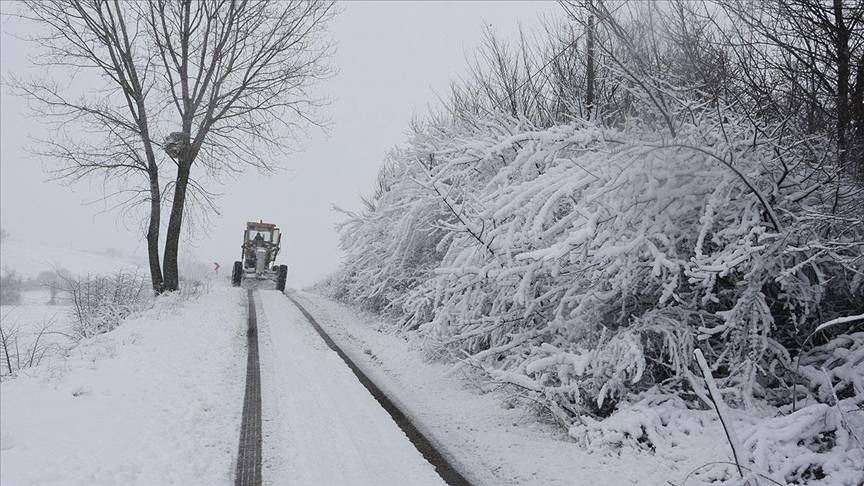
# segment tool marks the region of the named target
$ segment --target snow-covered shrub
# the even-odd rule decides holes
[[[447,232],[438,223],[440,212],[438,200],[428,197],[425,186],[410,183],[416,172],[412,162],[406,167],[402,162],[413,159],[414,153],[394,154],[381,170],[373,198],[366,201],[366,212],[363,216],[345,212],[349,218],[340,228],[342,246],[364,250],[351,253],[351,261],[345,266],[344,292],[348,300],[360,303],[363,308],[374,311],[399,314],[401,301],[415,288],[430,277],[432,271],[441,259],[443,250],[437,245]],[[396,190],[392,190],[390,183],[398,183]]]
[[[71,308],[70,315],[73,321],[73,331],[77,339],[87,338],[110,331],[115,328],[127,317],[134,312],[142,310],[151,300],[146,279],[142,274],[119,271],[112,276],[97,276],[75,277],[65,274],[61,276],[63,289],[69,296]]]
[[[850,334],[843,334],[802,354],[798,359],[795,371],[801,387],[797,388],[797,392],[804,395],[804,403],[813,401],[825,403],[847,399],[852,399],[855,406],[864,405],[864,331]]]
[[[692,358],[694,349],[703,350],[725,401],[748,417],[824,417],[824,426],[795,430],[798,441],[768,431],[774,422],[748,423],[747,445],[756,455],[773,441],[781,452],[751,466],[793,483],[822,475],[830,482],[850,470],[850,441],[815,447],[821,436],[841,436],[853,421],[832,421],[830,409],[846,416],[864,400],[861,363],[864,344],[856,334],[864,308],[864,187],[844,169],[831,134],[802,124],[795,104],[779,93],[774,100],[725,69],[742,68],[709,31],[681,15],[682,32],[666,32],[636,15],[616,20],[598,14],[603,91],[594,116],[582,121],[583,111],[558,111],[544,102],[579,108],[584,100],[543,84],[534,92],[532,77],[505,50],[495,50],[488,69],[455,91],[446,113],[414,125],[408,141],[388,157],[363,211],[348,214],[341,231],[345,260],[331,295],[394,318],[394,329],[417,334],[429,357],[469,365],[490,382],[507,387],[561,421],[579,441],[652,450],[683,442],[677,431],[696,414],[701,426],[711,422],[704,385]],[[798,454],[809,443],[821,456],[780,474],[782,454]],[[706,73],[687,59],[703,51],[725,68]],[[736,480],[723,466],[707,476]],[[708,33],[695,45],[692,31]],[[577,65],[573,85],[584,83]],[[558,70],[560,56],[547,61]]]
[[[765,419],[747,429],[744,438],[744,446],[749,449],[756,469],[791,484],[800,484],[813,480],[824,480],[825,484],[855,486],[864,481],[864,417],[859,408],[846,401],[833,406],[821,403],[813,404],[789,414]]]
[[[470,359],[487,370],[491,379],[533,384],[540,399],[552,401],[569,415],[608,415],[623,396],[656,386],[685,391],[694,389],[691,355],[694,346],[703,348],[732,404],[752,406],[754,397],[767,398],[784,383],[805,338],[820,321],[863,307],[861,272],[864,228],[854,202],[840,198],[832,214],[837,186],[822,187],[817,175],[788,168],[789,161],[810,156],[803,148],[784,148],[742,122],[723,126],[707,111],[699,124],[683,124],[674,138],[637,124],[619,130],[579,122],[542,129],[522,120],[478,121],[474,124],[430,125],[417,131],[407,145],[392,155],[381,174],[378,190],[363,214],[353,214],[342,228],[343,246],[349,253],[344,269],[344,298],[376,311],[386,310],[399,318],[403,329],[419,329],[427,338],[432,355]]]
[[[815,402],[787,415],[768,409],[751,412],[733,411],[730,424],[741,438],[746,459],[741,465],[745,475],[757,478],[749,484],[813,484],[837,486],[857,486],[864,478],[864,448],[860,442],[864,423],[864,414],[846,402],[842,407]],[[705,463],[689,470],[683,469],[680,477],[670,477],[670,483],[680,486],[706,484],[736,486],[747,484],[738,474],[736,463],[723,458],[729,451],[723,440],[716,440],[724,435],[722,425],[713,411],[692,409],[688,403],[672,395],[648,394],[601,421],[585,415],[572,423],[568,430],[570,436],[583,447],[615,454],[628,454],[635,450],[665,458],[704,457]],[[714,450],[703,450],[707,444],[714,444]]]
[[[323,295],[338,300],[343,301],[347,299],[347,286],[349,283],[344,272],[337,270],[317,282],[310,287],[311,290],[320,295]]]
[[[603,420],[597,420],[589,416],[582,417],[568,428],[569,435],[583,446],[597,449],[598,445],[607,450],[619,452],[624,448],[633,448],[651,452],[668,453],[675,447],[686,444],[691,437],[717,420],[709,413],[692,411],[683,400],[673,396],[661,396],[655,394],[644,398],[626,409],[618,412]]]

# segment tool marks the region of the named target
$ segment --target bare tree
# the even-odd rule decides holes
[[[277,166],[272,153],[289,148],[300,127],[314,122],[311,115],[320,102],[309,93],[312,83],[330,73],[324,62],[331,48],[323,39],[323,27],[334,13],[333,2],[296,0],[273,2],[261,0],[149,0],[145,2],[122,2],[118,0],[26,0],[27,10],[21,15],[43,26],[46,33],[32,37],[44,49],[35,63],[67,72],[81,70],[96,72],[104,83],[78,97],[52,79],[13,80],[14,88],[32,100],[35,110],[56,122],[57,134],[39,143],[38,153],[63,162],[55,174],[58,178],[73,181],[97,173],[113,183],[129,182],[109,195],[119,198],[118,205],[127,208],[144,201],[150,203],[147,236],[152,287],[157,292],[178,290],[178,252],[186,207],[196,201],[214,210],[212,194],[201,180],[250,166],[269,171]],[[163,198],[171,204],[162,265],[159,260],[159,231]],[[160,161],[161,147],[176,167],[176,175],[164,185],[160,181]],[[145,184],[129,183],[131,175],[144,174]],[[192,166],[202,166],[195,180]]]
[[[540,126],[547,126],[571,119],[575,116],[585,117],[584,100],[573,94],[583,92],[584,71],[576,67],[582,61],[576,46],[583,36],[575,33],[566,26],[547,23],[545,33],[549,35],[548,41],[540,46],[532,46],[524,32],[520,32],[519,42],[511,45],[487,29],[482,44],[471,61],[469,74],[466,79],[452,83],[449,100],[444,101],[448,113],[465,123],[473,123],[474,114],[492,118],[498,113],[505,113],[515,118],[524,118]],[[563,28],[568,29],[563,36],[559,31]]]
[[[99,175],[121,187],[108,194],[116,199],[116,206],[129,208],[141,203],[149,203],[146,234],[152,290],[157,293],[163,291],[163,280],[159,257],[159,236],[162,194],[160,188],[159,162],[151,135],[155,108],[150,99],[156,78],[152,54],[143,39],[146,33],[131,6],[116,0],[27,0],[21,16],[40,24],[42,31],[29,39],[41,47],[40,54],[32,62],[49,70],[59,67],[63,70],[53,77],[12,80],[13,89],[26,96],[37,114],[54,123],[55,131],[49,139],[37,141],[36,153],[61,164],[53,172],[57,179],[76,181],[92,175]],[[103,83],[76,93],[57,81],[61,77],[76,77],[81,71],[96,74]]]
[[[736,49],[749,91],[760,95],[768,106],[777,107],[780,116],[793,116],[797,112],[805,114],[805,131],[812,133],[821,131],[827,126],[832,126],[838,165],[845,171],[864,181],[864,108],[861,101],[864,96],[864,0],[780,0],[769,2],[753,2],[742,0],[718,0],[720,7],[732,19],[729,40]]]
[[[298,127],[298,122],[313,122],[309,113],[318,103],[309,93],[310,84],[329,73],[323,61],[329,53],[329,46],[321,40],[323,27],[335,11],[332,2],[241,0],[216,0],[203,2],[151,0],[144,9],[149,32],[159,55],[160,67],[176,117],[177,129],[170,136],[165,148],[176,164],[176,174],[163,263],[166,290],[178,289],[178,249],[193,164],[197,162],[212,173],[237,170],[244,164],[267,170],[273,168],[266,149],[282,149]]]
[[[59,303],[57,298],[59,292],[60,274],[67,273],[63,270],[55,269],[53,270],[46,270],[41,272],[36,276],[35,280],[39,287],[49,291],[49,300],[45,303],[48,305],[56,305]]]

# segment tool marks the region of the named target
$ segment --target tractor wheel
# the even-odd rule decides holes
[[[287,265],[279,265],[278,268],[277,278],[276,285],[276,289],[281,292],[284,292],[286,283],[287,275]]]
[[[243,273],[242,264],[240,261],[235,261],[234,264],[232,274],[232,285],[236,287],[240,286],[242,278]]]

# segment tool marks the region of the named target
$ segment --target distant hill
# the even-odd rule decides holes
[[[109,274],[121,269],[146,271],[146,257],[125,255],[112,251],[91,251],[51,246],[43,243],[24,241],[10,237],[0,243],[0,267],[14,271],[23,276],[35,276],[44,271],[55,269],[64,269],[74,274],[80,275],[93,274]]]

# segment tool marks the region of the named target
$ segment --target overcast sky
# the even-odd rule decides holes
[[[279,258],[290,266],[290,283],[297,287],[310,284],[336,270],[341,257],[334,225],[341,217],[332,211],[333,204],[346,209],[358,209],[360,195],[368,193],[384,155],[405,138],[405,131],[412,116],[423,113],[436,99],[435,93],[446,94],[450,79],[465,73],[466,59],[481,40],[483,25],[489,25],[500,35],[515,39],[520,23],[527,31],[538,25],[541,16],[560,16],[558,5],[546,1],[474,2],[345,2],[329,29],[337,47],[332,63],[339,73],[320,85],[320,91],[333,101],[324,113],[331,122],[329,135],[312,130],[303,150],[283,160],[284,170],[267,176],[251,170],[217,188],[221,214],[212,216],[208,232],[192,240],[191,256],[207,262],[220,261],[224,275],[239,256],[244,222],[260,218],[283,227],[283,252]],[[3,89],[0,110],[0,221],[13,237],[60,246],[99,251],[112,248],[144,257],[145,245],[134,221],[126,221],[115,212],[104,212],[99,200],[103,190],[98,180],[70,187],[46,181],[42,162],[27,155],[28,138],[45,132],[38,120],[26,116],[26,104]],[[0,54],[3,76],[27,70],[33,46],[9,35],[22,32],[15,19],[3,15]],[[3,1],[4,12],[11,8]]]

